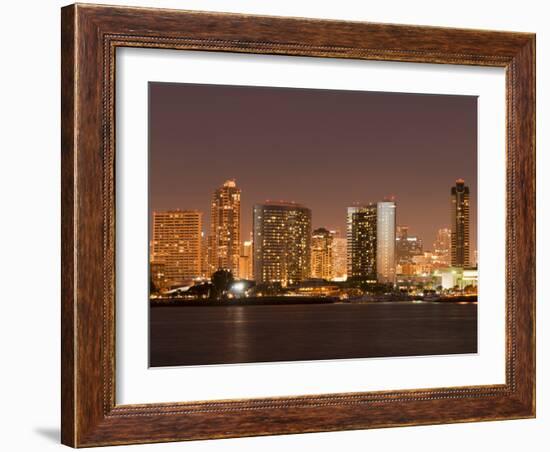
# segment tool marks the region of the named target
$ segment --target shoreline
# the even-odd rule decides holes
[[[477,303],[478,299],[477,296],[442,297],[429,299],[413,298],[397,300],[388,299],[382,296],[378,299],[346,300],[341,300],[336,297],[294,297],[283,296],[279,297],[258,297],[238,299],[217,300],[201,299],[182,299],[178,298],[162,299],[150,299],[149,302],[150,307],[190,306],[250,306],[305,305],[348,304],[352,305],[361,304],[370,304],[393,303],[397,304],[406,303],[416,303],[420,304],[431,303]]]

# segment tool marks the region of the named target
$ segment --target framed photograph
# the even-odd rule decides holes
[[[535,417],[535,38],[534,34],[75,4],[62,8],[62,443],[78,447],[523,418]]]

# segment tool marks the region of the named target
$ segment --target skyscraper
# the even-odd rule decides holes
[[[377,278],[379,282],[395,282],[396,268],[395,258],[396,216],[396,205],[394,201],[383,201],[377,203],[377,249],[376,260]]]
[[[348,207],[347,212],[347,242],[348,270],[347,277],[362,280],[375,281],[377,276],[376,265],[377,239],[376,233],[377,227],[377,205],[374,203],[363,206],[358,206]]]
[[[333,250],[332,246],[333,242],[333,236],[331,232],[324,228],[319,228],[313,231],[311,246],[311,277],[314,278],[326,279],[328,280],[332,278],[333,268]]]
[[[238,276],[238,271],[240,251],[240,201],[241,191],[236,185],[236,180],[227,180],[223,185],[214,191],[211,204],[211,222],[210,227],[212,240],[211,261],[210,265],[213,270],[222,269],[230,270],[234,275]]]
[[[310,276],[311,242],[311,210],[299,204],[283,202],[271,202],[263,204],[258,204],[253,207],[253,229],[254,267],[253,271],[255,280],[260,283],[271,282],[279,282],[284,286],[304,280]]]
[[[153,213],[153,236],[151,262],[155,264],[163,264],[163,275],[168,285],[182,284],[187,280],[201,276],[201,246],[202,212],[194,210],[173,210]]]
[[[469,187],[465,186],[464,179],[457,179],[455,185],[451,189],[451,265],[454,267],[466,267],[470,265],[470,242],[469,219]]]

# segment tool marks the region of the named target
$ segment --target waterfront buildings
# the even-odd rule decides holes
[[[376,203],[366,204],[368,205],[348,207],[347,212],[347,259],[348,267],[347,274],[348,278],[365,281],[376,281],[377,274],[376,267],[377,238],[376,234],[377,224],[377,207]]]
[[[396,205],[394,201],[383,201],[377,203],[377,222],[376,237],[377,247],[376,262],[377,278],[379,282],[390,283],[394,283],[396,274],[395,259],[396,225]]]
[[[454,267],[468,267],[470,264],[470,234],[469,221],[470,217],[469,206],[469,187],[465,185],[464,179],[457,179],[455,185],[451,189],[451,265]]]
[[[196,210],[171,210],[153,213],[151,263],[157,265],[154,269],[159,269],[162,263],[162,278],[166,286],[182,284],[187,281],[201,276],[201,249],[202,213]],[[157,276],[153,275],[158,278],[158,270],[154,270]]]
[[[438,272],[441,278],[441,285],[443,290],[451,290],[457,288],[460,290],[469,290],[473,291],[476,290],[478,283],[478,273],[477,268],[455,267],[449,267]]]
[[[334,282],[329,282],[319,279],[311,279],[300,282],[288,291],[292,295],[320,297],[327,297],[346,298],[346,290],[336,283]]]
[[[287,202],[269,202],[262,204],[256,204],[253,208],[253,236],[254,260],[253,271],[256,282],[261,283],[268,283],[277,282],[284,286],[294,284],[309,277],[311,265],[311,210],[299,204]]]
[[[340,237],[338,232],[322,228],[311,231],[311,211],[307,207],[291,202],[270,202],[254,205],[252,230],[249,240],[241,241],[240,190],[234,180],[227,180],[212,196],[209,234],[203,234],[203,214],[196,210],[175,210],[153,213],[151,249],[151,280],[159,291],[200,278],[207,279],[219,268],[230,270],[236,279],[254,280],[258,283],[279,283],[284,287],[297,285],[310,279],[336,281],[351,279],[360,284],[377,282],[395,284],[397,273],[406,279],[412,277],[427,277],[441,270],[470,267],[469,212],[469,190],[459,178],[451,191],[452,227],[438,229],[433,251],[423,251],[422,242],[417,236],[410,235],[408,226],[396,226],[396,205],[393,200],[348,207],[346,238]]]
[[[319,228],[313,231],[311,246],[311,278],[325,279],[328,280],[332,278],[333,272],[333,236],[331,232],[324,228]]]
[[[210,234],[212,238],[212,246],[209,266],[211,271],[222,269],[230,270],[234,275],[238,275],[239,260],[240,252],[240,203],[241,191],[237,186],[235,180],[231,179],[224,182],[222,186],[216,189],[213,194],[211,203]]]

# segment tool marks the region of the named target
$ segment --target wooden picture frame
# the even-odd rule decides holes
[[[527,418],[535,417],[535,38],[533,34],[289,18],[75,4],[62,8],[62,421],[62,443],[75,447],[359,429],[396,426]],[[506,192],[506,384],[499,385],[317,395],[312,396],[135,405],[115,404],[115,235],[114,170],[115,148],[114,121],[115,51],[119,46],[304,56],[501,67],[506,69]]]

